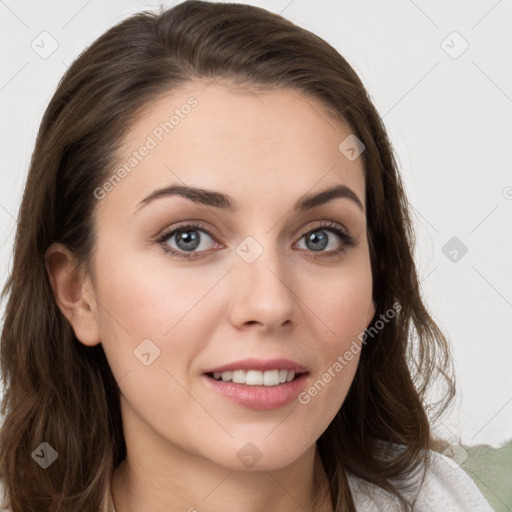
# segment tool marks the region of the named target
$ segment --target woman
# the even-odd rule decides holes
[[[5,391],[1,438],[0,471],[12,512],[46,511],[293,510],[330,511],[379,510],[492,510],[467,475],[434,452],[428,413],[441,413],[453,396],[448,344],[422,302],[413,257],[413,237],[406,199],[386,131],[359,78],[337,51],[315,35],[266,10],[250,6],[189,1],[158,14],[138,13],[109,30],[79,57],[64,75],[41,123],[20,212],[13,265],[4,293],[9,295],[2,335],[1,360]],[[426,403],[426,393],[438,375],[447,389],[441,403]]]

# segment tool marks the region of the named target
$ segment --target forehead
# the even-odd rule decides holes
[[[123,149],[115,169],[126,168],[125,176],[106,199],[124,203],[131,209],[144,196],[155,188],[175,183],[223,191],[242,203],[273,197],[278,202],[291,201],[309,191],[335,183],[342,183],[353,189],[364,203],[364,175],[361,158],[351,161],[338,149],[339,145],[353,132],[347,123],[334,120],[322,103],[311,97],[290,89],[276,89],[265,91],[253,91],[226,84],[195,82],[150,103],[125,136]]]

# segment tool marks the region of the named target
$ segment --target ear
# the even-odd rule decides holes
[[[45,253],[45,265],[51,284],[54,296],[58,306],[71,325],[77,338],[85,345],[93,346],[101,342],[96,303],[93,287],[90,278],[77,268],[74,256],[63,244],[53,243]]]

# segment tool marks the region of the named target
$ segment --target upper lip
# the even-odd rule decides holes
[[[264,371],[277,369],[279,370],[283,369],[295,371],[296,374],[303,373],[307,371],[304,366],[294,361],[285,358],[267,359],[261,359],[251,358],[237,361],[213,368],[204,373],[220,373],[228,371],[245,370],[255,370]]]

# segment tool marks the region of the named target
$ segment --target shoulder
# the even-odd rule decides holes
[[[458,466],[454,464],[452,460],[436,452],[430,451],[428,465],[408,480],[409,489],[405,494],[414,505],[414,511],[419,512],[430,512],[434,511],[453,512],[494,512],[489,504],[476,485],[466,472]],[[349,481],[356,507],[360,510],[371,512],[384,510],[392,512],[401,510],[397,500],[388,493],[358,478],[350,476]]]
[[[430,510],[440,508],[446,512],[450,511],[469,510],[476,512],[493,512],[492,508],[474,482],[464,470],[447,457],[436,452],[430,452],[430,464],[427,470],[425,480],[418,494],[418,501],[425,510]]]

